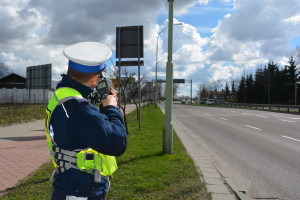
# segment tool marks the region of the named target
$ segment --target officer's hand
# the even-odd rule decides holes
[[[110,94],[116,97],[117,99],[117,95],[118,93],[114,88],[110,88],[110,90],[109,94]]]
[[[108,95],[105,99],[101,99],[101,103],[104,107],[110,105],[117,107],[117,105],[118,99],[116,95]]]

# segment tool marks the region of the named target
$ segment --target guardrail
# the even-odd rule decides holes
[[[213,105],[219,106],[234,107],[244,108],[255,109],[259,109],[266,110],[264,109],[272,110],[276,110],[280,111],[284,110],[288,112],[299,110],[296,112],[300,112],[300,105],[287,105],[269,104],[256,104],[232,103],[227,103],[217,104],[217,103]]]

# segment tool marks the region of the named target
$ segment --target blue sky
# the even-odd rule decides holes
[[[296,47],[300,46],[300,4],[298,0],[283,1],[279,0],[262,0],[258,1],[248,0],[174,0],[174,22],[184,24],[180,26],[174,26],[173,62],[174,66],[174,78],[182,78],[193,81],[193,96],[201,84],[219,81],[224,84],[233,80],[238,81],[243,74],[243,65],[248,73],[254,72],[257,67],[266,63],[271,60],[281,65],[286,64],[291,55],[296,55]],[[13,72],[25,76],[27,66],[52,63],[53,79],[59,80],[61,73],[65,73],[67,68],[67,59],[63,56],[62,51],[66,46],[79,42],[88,41],[95,41],[107,44],[112,48],[114,62],[115,42],[115,27],[144,25],[144,60],[145,64],[142,68],[142,74],[147,75],[149,81],[154,79],[155,71],[156,40],[159,32],[167,26],[168,12],[168,0],[154,0],[149,1],[133,0],[90,0],[86,1],[72,0],[72,5],[66,1],[54,0],[50,1],[30,0],[0,0],[0,62],[4,62]],[[158,74],[161,79],[165,79],[165,68],[167,56],[167,30],[160,35],[158,44],[159,56]],[[188,85],[181,85],[180,94],[186,94]],[[138,71],[134,67],[129,70]],[[233,58],[236,62],[232,62]]]

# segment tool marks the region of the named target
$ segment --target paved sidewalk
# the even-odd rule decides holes
[[[28,123],[20,124],[4,127],[0,127],[0,196],[4,194],[8,189],[15,186],[22,180],[34,172],[41,167],[44,163],[50,162],[50,158],[45,135],[44,130],[44,120],[40,120]],[[128,113],[135,109],[135,105],[126,105],[126,113]]]
[[[1,165],[0,170],[0,195],[4,193],[7,189],[13,187],[21,180],[25,178],[32,173],[41,166],[46,163],[50,161],[49,152],[47,148],[46,138],[44,131],[44,120],[38,120],[38,121],[22,124],[15,125],[6,127],[0,127],[0,161]]]

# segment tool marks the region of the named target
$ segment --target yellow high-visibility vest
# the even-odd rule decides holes
[[[99,175],[99,173],[103,176],[109,176],[113,174],[117,169],[117,164],[116,160],[114,156],[109,156],[98,152],[90,148],[71,151],[62,149],[56,145],[53,139],[54,134],[50,122],[51,116],[54,110],[57,106],[62,104],[67,101],[74,98],[83,99],[82,95],[76,90],[71,88],[64,87],[56,90],[50,100],[46,110],[45,125],[45,129],[47,140],[48,147],[52,161],[57,172],[61,173],[68,169],[73,168],[90,173]]]

